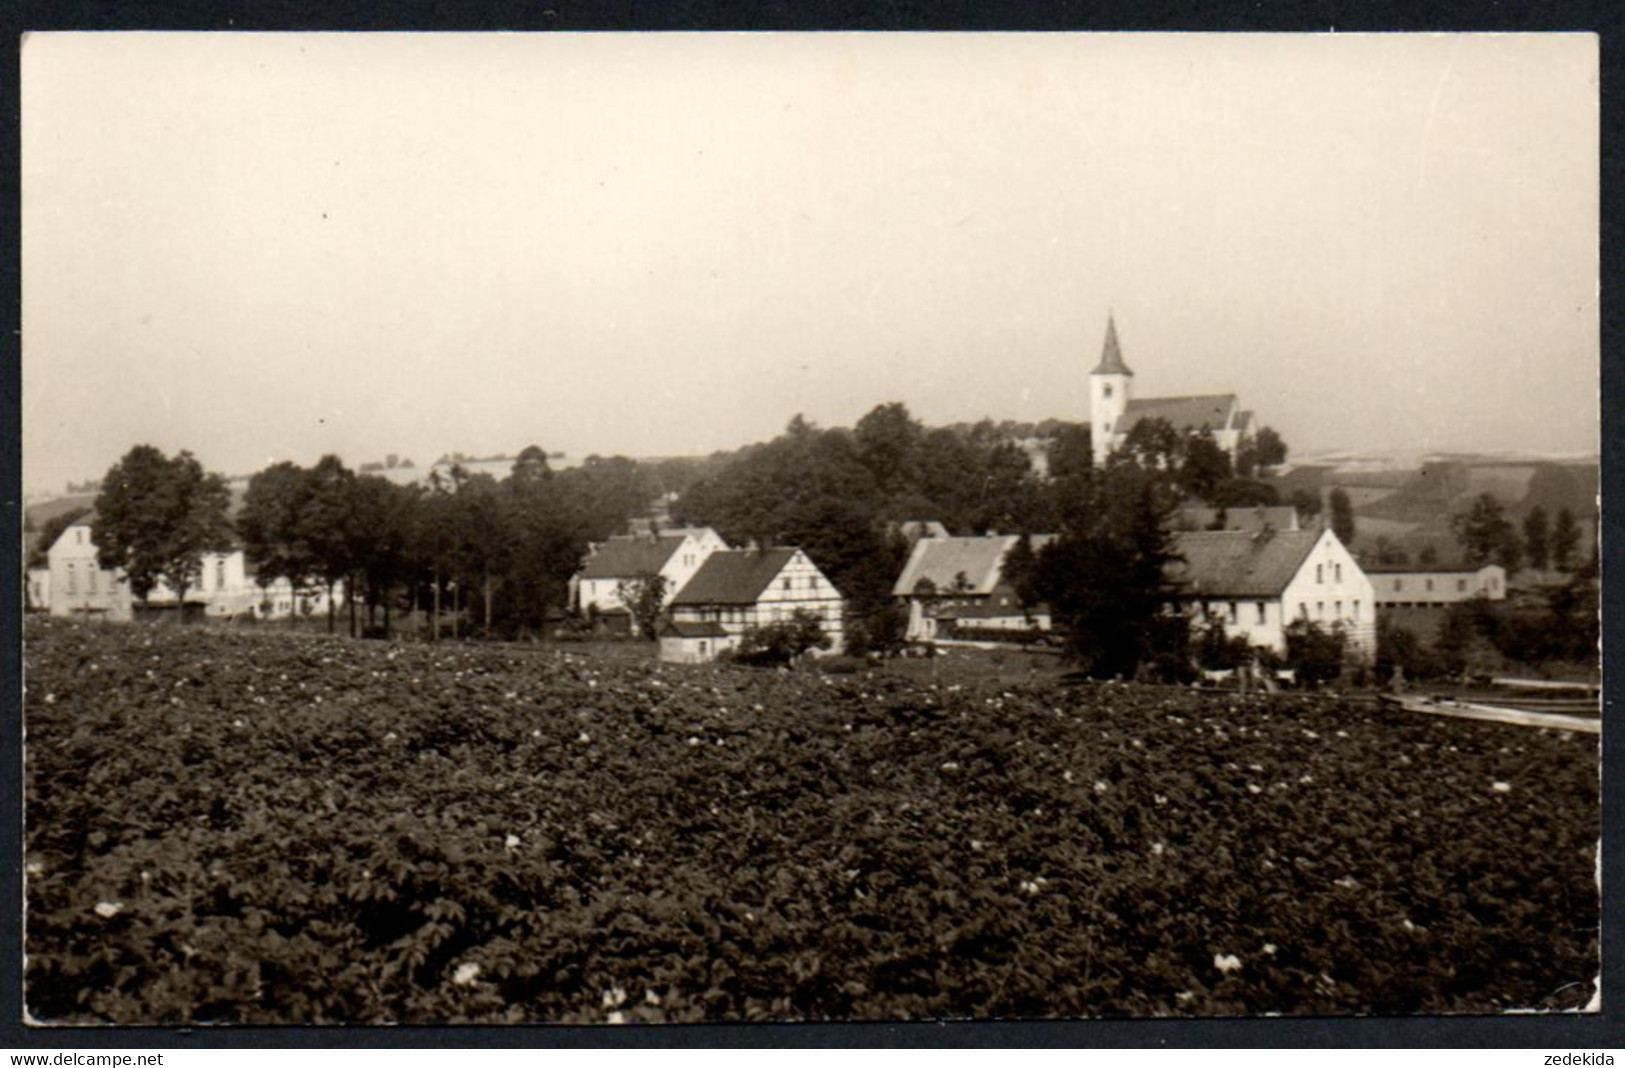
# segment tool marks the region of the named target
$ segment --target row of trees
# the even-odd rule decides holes
[[[350,632],[357,631],[357,606],[364,606],[367,624],[389,628],[396,608],[422,608],[432,613],[437,634],[441,614],[449,608],[454,627],[466,608],[488,633],[537,628],[563,608],[568,584],[591,541],[601,540],[644,512],[657,491],[653,477],[630,460],[591,458],[578,468],[554,473],[540,447],[524,449],[505,478],[467,474],[457,465],[419,485],[400,485],[375,474],[359,474],[330,454],[308,468],[288,462],[274,464],[250,478],[240,511],[230,519],[228,486],[184,451],[172,459],[146,445],[135,447],[109,471],[97,500],[93,532],[102,567],[123,569],[135,595],[145,601],[161,580],[182,602],[196,581],[204,552],[228,550],[236,537],[263,588],[285,579],[297,593],[326,588],[333,628],[332,595],[341,584],[348,595]]]
[[[1512,573],[1526,566],[1536,570],[1554,569],[1569,573],[1584,565],[1579,552],[1582,539],[1581,528],[1573,512],[1566,507],[1559,510],[1554,521],[1549,518],[1545,509],[1537,504],[1527,513],[1520,529],[1506,514],[1500,502],[1489,493],[1476,497],[1467,510],[1453,516],[1451,526],[1466,563],[1474,567],[1494,562]]]

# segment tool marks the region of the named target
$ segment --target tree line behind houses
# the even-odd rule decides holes
[[[1174,515],[1182,504],[1199,499],[1220,511],[1291,502],[1307,519],[1320,511],[1320,498],[1300,492],[1283,501],[1269,473],[1287,458],[1286,443],[1265,427],[1231,458],[1207,433],[1182,434],[1159,420],[1144,420],[1104,467],[1094,465],[1088,426],[1054,421],[1034,429],[984,422],[931,429],[894,402],[876,407],[850,428],[820,428],[798,415],[774,440],[707,457],[650,462],[591,457],[579,467],[552,470],[544,448],[526,447],[503,479],[457,469],[410,486],[349,468],[335,455],[307,467],[283,461],[252,475],[238,514],[229,517],[226,484],[185,451],[172,458],[147,445],[134,447],[103,478],[92,531],[104,567],[124,569],[138,599],[162,580],[183,599],[203,552],[241,546],[262,585],[284,577],[297,589],[345,589],[347,631],[389,633],[401,611],[413,611],[438,636],[443,617],[454,633],[498,637],[552,633],[568,625],[566,589],[592,544],[621,532],[662,500],[672,523],[711,526],[733,545],[799,546],[846,597],[848,652],[893,651],[902,643],[903,619],[891,589],[909,550],[900,526],[911,520],[936,519],[954,534],[1058,534],[1041,552],[1013,553],[1012,577],[1023,600],[1048,603],[1074,658],[1099,675],[1132,675],[1146,665],[1190,660],[1190,623],[1165,612]],[[1517,535],[1488,496],[1461,517],[1458,535],[1469,557],[1504,559]],[[1531,516],[1518,551],[1557,557],[1573,551],[1571,514],[1549,531]],[[1354,518],[1345,493],[1332,491],[1328,520],[1344,542],[1352,542]],[[1032,441],[1042,441],[1042,464],[1034,464]]]

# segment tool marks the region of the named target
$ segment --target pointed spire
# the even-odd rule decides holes
[[[1132,372],[1123,361],[1113,315],[1109,312],[1107,329],[1101,361],[1090,374],[1102,375],[1112,374],[1133,376]]]

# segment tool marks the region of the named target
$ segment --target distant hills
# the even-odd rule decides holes
[[[1459,551],[1450,529],[1450,516],[1467,508],[1473,499],[1486,492],[1502,504],[1508,517],[1518,524],[1538,505],[1552,518],[1564,507],[1573,512],[1586,534],[1580,550],[1588,555],[1595,532],[1600,475],[1599,457],[1526,453],[1433,453],[1397,451],[1324,453],[1297,458],[1274,479],[1284,496],[1300,489],[1324,497],[1339,487],[1349,495],[1356,517],[1355,548],[1369,551],[1378,537],[1385,537],[1415,558],[1427,547],[1432,547],[1442,562],[1455,562]]]

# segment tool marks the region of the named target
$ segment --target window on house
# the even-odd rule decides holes
[[[1456,588],[1458,592],[1465,592],[1467,588],[1467,581],[1464,579],[1458,579]]]
[[[1317,619],[1324,618],[1324,602],[1317,602],[1316,609],[1316,615]]]
[[[1302,620],[1307,620],[1308,616],[1307,603],[1300,603],[1299,608],[1299,618]]]
[[[81,528],[75,530],[76,538],[75,543],[80,545],[84,544],[84,530]]]
[[[75,565],[70,562],[67,566],[67,593],[72,594],[77,594],[77,578]]]
[[[1334,602],[1334,618],[1342,618],[1342,603],[1341,600]]]
[[[91,595],[97,593],[97,582],[98,570],[93,567],[87,570],[87,583],[88,591]]]
[[[708,651],[708,642],[704,640],[700,640],[698,644],[698,651],[700,656],[704,657]]]
[[[1434,580],[1430,578],[1426,580],[1425,587],[1428,592],[1434,591]]]
[[[1393,582],[1393,590],[1397,592],[1403,590],[1403,579],[1395,579]]]
[[[1257,624],[1265,624],[1267,617],[1267,609],[1266,602],[1261,601],[1256,603]]]
[[[1352,604],[1352,619],[1357,622],[1360,620],[1360,600],[1355,600]]]
[[[1342,579],[1341,567],[1341,563],[1334,563],[1334,581],[1340,583]]]
[[[793,581],[791,577],[787,576],[782,579],[782,589],[787,591],[792,589]]]
[[[1113,389],[1112,385],[1108,383],[1103,385],[1103,398],[1110,399],[1113,395]]]
[[[1323,565],[1316,564],[1316,576],[1315,580],[1317,584],[1321,584],[1324,582]]]

